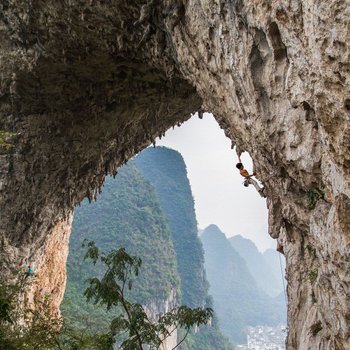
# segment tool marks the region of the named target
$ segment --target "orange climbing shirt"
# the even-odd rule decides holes
[[[250,175],[246,169],[243,168],[239,170],[241,175],[244,177],[249,177]]]

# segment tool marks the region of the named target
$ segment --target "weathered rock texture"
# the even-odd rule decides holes
[[[40,254],[41,259],[36,259],[38,265],[35,268],[35,278],[29,278],[25,296],[27,300],[27,304],[35,306],[36,302],[45,300],[44,298],[49,297],[52,308],[53,316],[56,316],[59,311],[59,307],[63,297],[66,284],[66,272],[64,267],[66,263],[68,252],[68,243],[72,220],[69,218],[63,221],[58,221],[52,229],[51,234],[45,241],[44,245],[40,247],[36,253],[38,255]]]
[[[169,312],[178,306],[178,299],[176,295],[176,290],[171,290],[170,294],[166,300],[160,300],[157,302],[153,302],[146,306],[145,307],[147,313],[151,320],[155,322],[159,319],[159,315],[165,314],[165,313]],[[161,345],[160,350],[173,350],[181,339],[178,339],[178,331],[172,327],[168,329],[170,334]]]
[[[184,120],[197,110],[211,111],[239,149],[249,151],[260,179],[265,183],[268,197],[270,234],[282,244],[287,263],[289,310],[288,349],[350,349],[350,276],[349,272],[350,244],[350,163],[349,0],[299,0],[250,0],[191,0],[105,1],[47,0],[43,1],[3,0],[0,5],[0,129],[16,133],[11,150],[3,150],[0,161],[2,254],[12,254],[15,264],[28,257],[39,269],[48,254],[63,254],[60,250],[44,250],[54,241],[58,223],[68,219],[73,209],[85,196],[94,197],[107,173],[113,173],[116,168],[171,126]],[[326,195],[309,208],[308,200],[318,188]],[[64,270],[63,264],[47,270],[48,274],[61,274]],[[49,288],[65,288],[63,283]],[[41,277],[54,282],[56,277]]]

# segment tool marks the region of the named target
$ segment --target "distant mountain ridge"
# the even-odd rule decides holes
[[[240,255],[244,259],[251,274],[255,280],[259,288],[272,297],[275,297],[283,291],[283,287],[278,259],[278,255],[279,253],[271,249],[265,254],[260,253],[255,244],[250,240],[239,235],[229,238],[229,241],[232,246]]]
[[[254,277],[250,272],[245,260],[232,246],[230,242],[222,231],[215,225],[209,225],[202,233],[200,237],[202,241],[205,253],[205,268],[210,286],[209,293],[213,296],[214,302],[214,307],[217,312],[221,328],[226,336],[232,341],[236,343],[244,343],[246,340],[244,330],[248,325],[254,326],[259,325],[275,325],[286,322],[286,309],[284,301],[281,297],[273,298],[266,294],[258,285]]]

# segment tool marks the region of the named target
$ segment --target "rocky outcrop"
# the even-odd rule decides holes
[[[28,284],[25,292],[26,304],[35,306],[36,302],[41,302],[47,298],[51,306],[51,312],[54,312],[53,316],[59,316],[59,307],[64,294],[66,283],[66,270],[62,267],[66,264],[68,252],[68,246],[69,236],[71,228],[72,219],[71,217],[64,221],[58,222],[53,228],[50,235],[46,240],[45,243],[36,254],[41,254],[41,258],[37,259],[39,264],[37,266],[33,265],[34,271],[34,277],[28,278]]]
[[[146,311],[149,316],[151,320],[157,321],[160,315],[164,315],[165,313],[169,312],[178,306],[178,302],[175,290],[171,290],[170,294],[166,300],[162,300],[154,301],[145,306]],[[160,350],[170,350],[174,349],[180,340],[178,338],[178,330],[173,328],[169,330],[169,335],[161,345]]]
[[[288,316],[289,322],[288,349],[346,349],[350,347],[349,264],[350,153],[349,38],[349,4],[347,0],[319,1],[269,0],[237,1],[167,0],[93,2],[4,0],[0,5],[0,129],[14,133],[11,148],[2,148],[0,163],[1,198],[0,202],[2,255],[12,255],[14,263],[28,257],[39,267],[50,253],[45,249],[54,238],[57,225],[68,218],[76,205],[85,197],[94,198],[106,174],[110,173],[171,126],[183,121],[196,111],[211,111],[238,149],[248,151],[253,159],[256,172],[265,185],[268,199],[270,234],[277,239],[286,257],[289,305]],[[46,273],[55,274],[64,269],[63,265]]]

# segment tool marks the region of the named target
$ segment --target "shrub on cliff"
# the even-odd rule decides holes
[[[212,316],[212,310],[199,308],[193,309],[183,306],[178,307],[164,314],[159,316],[158,320],[152,320],[141,304],[130,302],[126,297],[126,291],[132,289],[134,279],[138,276],[141,265],[141,259],[127,254],[124,248],[113,250],[109,254],[101,253],[94,243],[90,240],[85,258],[91,259],[95,265],[98,261],[107,267],[101,279],[96,277],[89,279],[89,285],[84,294],[86,299],[102,306],[116,313],[112,318],[107,331],[99,332],[90,329],[78,330],[63,324],[62,319],[49,314],[49,300],[45,299],[41,302],[37,302],[35,309],[21,307],[22,303],[17,303],[22,297],[27,281],[22,278],[20,283],[10,284],[0,283],[0,350],[27,350],[31,349],[54,350],[113,350],[116,345],[123,350],[142,350],[144,345],[148,345],[150,349],[159,349],[161,345],[176,329],[181,328],[186,332],[174,349],[187,337],[191,327],[208,323]]]
[[[19,279],[15,282],[11,283],[6,283],[0,279],[0,350],[7,350],[56,349],[58,344],[59,335],[59,331],[62,325],[62,319],[53,316],[48,313],[49,305],[49,300],[45,299],[41,301],[37,301],[35,309],[25,305],[23,302],[23,296],[24,290],[28,282],[20,275]]]

